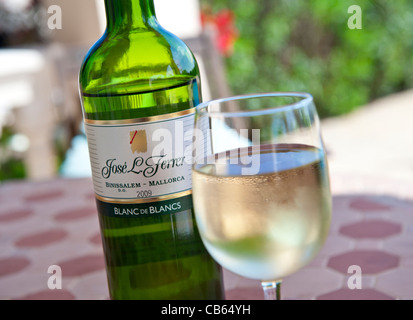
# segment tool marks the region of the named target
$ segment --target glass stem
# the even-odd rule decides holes
[[[279,281],[262,281],[261,283],[264,293],[264,299],[267,300],[281,300],[281,286],[282,280],[277,280]]]

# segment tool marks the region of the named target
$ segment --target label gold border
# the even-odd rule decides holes
[[[170,119],[179,117],[192,114],[195,113],[195,107],[188,109],[177,112],[148,117],[136,118],[132,119],[112,120],[94,120],[83,118],[85,124],[100,125],[111,125],[134,124],[148,122],[153,122],[157,121]]]
[[[110,203],[125,204],[138,204],[145,203],[158,202],[168,200],[185,196],[192,194],[192,190],[188,190],[168,195],[150,198],[140,199],[117,199],[99,196],[100,195],[95,194],[96,199],[101,201],[104,202]]]

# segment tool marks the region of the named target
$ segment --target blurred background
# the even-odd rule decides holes
[[[204,100],[236,94],[272,91],[306,91],[313,94],[320,116],[326,124],[326,132],[337,141],[348,132],[351,137],[352,130],[348,116],[381,99],[409,91],[413,86],[413,2],[409,0],[386,1],[382,0],[359,1],[353,0],[335,1],[315,0],[309,1],[287,0],[155,0],[158,19],[163,26],[183,39],[196,54],[201,70]],[[83,58],[89,48],[103,34],[105,23],[103,0],[0,0],[0,182],[15,179],[50,179],[56,177],[82,177],[91,175],[86,141],[82,131],[82,117],[77,84],[78,71]],[[393,128],[382,122],[376,130],[380,133],[389,130],[406,130],[408,124],[392,123]],[[367,127],[380,120],[365,115],[358,123]],[[361,15],[348,9],[354,5],[359,6]],[[401,105],[413,105],[411,100],[402,99]],[[391,111],[393,102],[386,101],[385,109]],[[355,137],[347,143],[355,144],[359,139]],[[407,169],[413,172],[413,159]],[[371,144],[366,139],[363,146]],[[334,132],[341,125],[342,131]],[[360,29],[350,27],[359,24]],[[404,119],[409,115],[397,115]],[[339,125],[336,119],[344,119]]]

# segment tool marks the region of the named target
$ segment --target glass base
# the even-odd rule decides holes
[[[278,280],[276,281],[262,281],[261,283],[264,293],[264,299],[267,300],[281,300],[281,286],[282,280]]]

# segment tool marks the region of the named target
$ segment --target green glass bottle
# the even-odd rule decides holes
[[[104,34],[89,51],[81,67],[79,81],[85,128],[88,141],[93,180],[104,250],[110,295],[112,299],[224,299],[221,268],[211,258],[204,247],[199,235],[192,208],[191,181],[191,133],[194,117],[194,108],[201,100],[199,71],[195,58],[184,42],[162,28],[156,19],[153,0],[105,0],[107,27]]]

